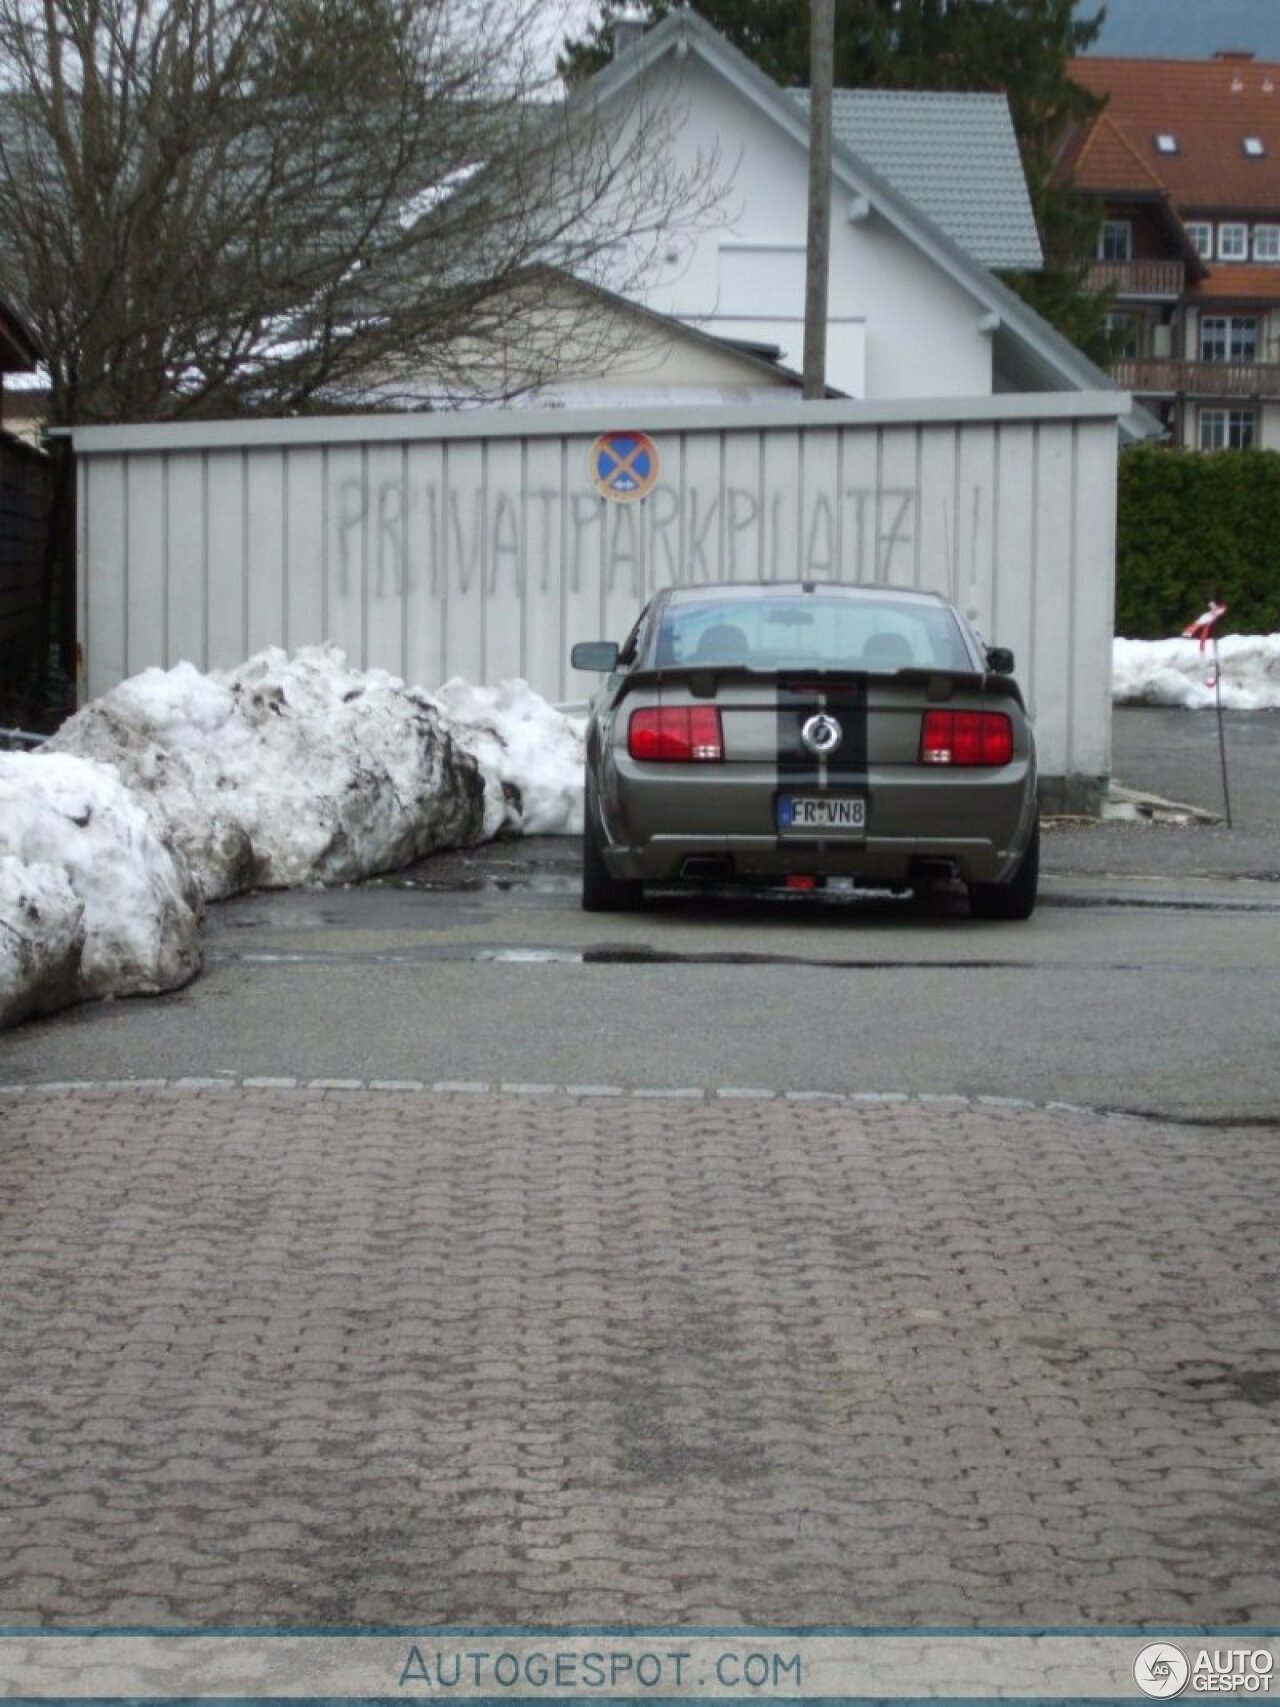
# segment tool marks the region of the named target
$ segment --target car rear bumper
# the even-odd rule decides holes
[[[852,878],[873,883],[906,884],[924,868],[950,866],[964,882],[999,882],[1011,876],[1023,849],[1006,850],[982,841],[868,838],[865,842],[815,845],[788,843],[782,846],[774,839],[654,837],[640,849],[605,849],[604,859],[613,877],[651,882],[722,879],[726,881],[777,878],[793,873]]]
[[[693,767],[653,767],[650,772],[617,775],[615,793],[605,809],[605,862],[614,877],[657,883],[698,876],[745,880],[777,878],[794,873],[858,878],[874,883],[906,884],[925,867],[949,866],[964,882],[997,883],[1011,877],[1030,839],[1036,813],[1034,771],[1030,763],[1020,760],[995,772],[941,773],[914,768],[870,773],[865,790],[868,820],[866,836],[811,841],[780,837],[774,830],[778,779],[740,778],[720,771],[714,790],[699,786]]]

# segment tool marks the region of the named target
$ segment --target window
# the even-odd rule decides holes
[[[1098,258],[1102,260],[1115,261],[1128,261],[1132,255],[1132,223],[1127,220],[1105,220],[1099,238]]]
[[[888,588],[874,600],[764,592],[757,598],[726,601],[709,588],[706,597],[668,605],[663,613],[653,658],[658,666],[733,661],[764,669],[785,665],[814,669],[858,667],[873,636],[891,633],[899,637],[904,666],[966,670],[973,666],[955,617],[946,606],[920,605],[895,598]]]
[[[1213,255],[1213,241],[1214,229],[1211,222],[1186,222],[1185,228],[1191,244],[1200,256],[1208,258]]]
[[[1255,261],[1264,262],[1280,262],[1280,225],[1260,225],[1254,228],[1253,240]]]
[[[1135,314],[1121,311],[1112,311],[1105,314],[1105,326],[1108,334],[1114,335],[1113,360],[1127,360],[1136,359],[1140,352],[1139,328]]]
[[[1200,359],[1204,361],[1252,363],[1257,359],[1258,323],[1257,318],[1214,316],[1202,316],[1200,323]]]
[[[1178,151],[1178,144],[1175,136],[1169,133],[1158,133],[1155,138],[1155,144],[1158,152],[1164,155],[1175,155]]]
[[[1243,139],[1242,145],[1244,154],[1249,158],[1264,158],[1266,152],[1263,140],[1256,136],[1248,136]]]
[[[1252,448],[1255,436],[1255,413],[1249,410],[1201,408],[1199,415],[1199,444],[1202,451]]]
[[[1247,260],[1249,228],[1244,224],[1221,224],[1218,231],[1218,249],[1219,259],[1227,261]]]

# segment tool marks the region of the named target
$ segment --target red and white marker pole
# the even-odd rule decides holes
[[[1205,651],[1206,643],[1211,641],[1213,648],[1213,684],[1214,688],[1226,828],[1231,829],[1232,823],[1221,694],[1221,676],[1216,625],[1229,606],[1211,598],[1207,609],[1183,631],[1183,638],[1198,638],[1201,653]]]

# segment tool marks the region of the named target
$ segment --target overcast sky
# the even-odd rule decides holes
[[[1091,52],[1119,56],[1190,58],[1210,58],[1217,50],[1250,50],[1260,59],[1280,60],[1280,0],[1105,0],[1107,14],[1102,33]],[[1098,10],[1098,0],[1078,0],[1079,11],[1089,16]]]

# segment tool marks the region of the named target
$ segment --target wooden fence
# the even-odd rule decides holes
[[[0,431],[0,701],[16,701],[32,675],[39,658],[42,624],[42,585],[51,507],[50,465],[47,455]]]

